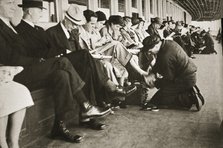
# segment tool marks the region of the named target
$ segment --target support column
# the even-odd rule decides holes
[[[166,20],[167,16],[167,1],[165,0],[163,0],[163,16]]]
[[[64,17],[64,12],[67,11],[68,7],[69,8],[68,0],[56,0],[56,3],[57,11],[59,14],[58,15],[59,17],[58,18],[60,22]]]
[[[63,1],[59,0],[54,1],[56,2],[56,10],[57,14],[56,14],[59,22],[60,21],[63,19],[63,13],[62,6],[62,2]]]
[[[118,0],[111,0],[111,4],[110,13],[112,15],[117,15],[118,13]]]
[[[162,8],[163,10],[162,6],[163,8],[162,4],[163,6],[162,1],[162,0],[157,1],[159,2],[159,17],[162,18],[163,18],[163,13],[161,12],[163,12]]]
[[[150,0],[145,0],[145,21],[150,21]]]
[[[142,1],[143,0],[137,0],[137,5],[139,16],[140,17],[144,16],[143,15],[142,12],[143,14],[142,8],[142,4],[143,6]]]
[[[131,18],[132,14],[132,4],[130,0],[125,0],[125,16],[130,16]]]
[[[96,12],[97,10],[98,12],[98,6],[99,8],[98,4],[98,0],[88,0],[88,9],[89,9]]]

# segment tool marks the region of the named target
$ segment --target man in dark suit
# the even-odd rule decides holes
[[[191,93],[192,88],[196,85],[196,74],[197,68],[193,61],[188,57],[184,51],[181,46],[174,41],[168,40],[161,40],[158,36],[154,35],[148,37],[144,39],[143,43],[144,47],[143,46],[142,52],[147,55],[152,53],[156,55],[156,62],[151,71],[150,75],[146,79],[148,80],[147,83],[150,87],[156,87],[159,89],[154,96],[153,96],[148,104],[149,107],[153,106],[152,103],[159,106],[163,106],[171,108],[183,108],[190,109],[195,104],[199,112],[204,102],[204,100],[194,97]],[[157,73],[159,76],[158,78]]]
[[[74,111],[74,102],[78,102],[83,111],[82,116],[91,118],[96,117],[102,116],[108,113],[108,111],[100,111],[95,107],[91,105],[82,90],[82,89],[85,84],[79,76],[68,59],[64,58],[56,58],[45,60],[35,57],[28,56],[27,50],[23,40],[22,39],[10,24],[10,21],[14,14],[16,6],[15,5],[14,0],[0,0],[0,53],[0,63],[6,65],[19,66],[23,66],[24,70],[13,79],[27,86],[32,89],[30,84],[38,84],[37,88],[40,87],[39,82],[43,82],[49,84],[49,86],[53,91],[53,97],[55,104],[55,120],[54,127],[52,130],[52,136],[58,136],[63,137],[66,141],[75,142],[80,142],[83,138],[82,136],[76,135],[71,134],[67,128],[65,123],[67,115]],[[31,3],[40,8],[42,8],[42,1],[35,1],[33,4],[32,1],[27,1],[30,5]]]

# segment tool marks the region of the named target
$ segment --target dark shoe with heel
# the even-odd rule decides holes
[[[59,121],[59,123],[54,123],[56,124],[51,132],[51,136],[53,139],[57,138],[61,138],[66,141],[68,142],[77,143],[81,143],[79,142],[83,141],[83,136],[78,135],[74,135],[70,133],[70,132],[66,127],[66,126],[63,121]]]
[[[114,99],[111,104],[111,108],[114,109],[124,108],[123,109],[127,108],[127,105],[125,101],[117,100],[119,99]]]

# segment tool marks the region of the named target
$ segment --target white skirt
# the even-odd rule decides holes
[[[0,117],[6,116],[20,110],[33,105],[34,104],[29,90],[23,85],[13,81],[11,81],[7,83],[0,82]]]

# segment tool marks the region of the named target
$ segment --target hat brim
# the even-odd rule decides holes
[[[71,21],[73,23],[79,25],[84,25],[86,22],[84,16],[81,17],[83,18],[76,19],[71,16],[66,12],[65,15],[65,17]]]
[[[20,4],[18,4],[19,7],[24,8],[34,8],[47,9],[45,7],[41,6],[31,6]]]

